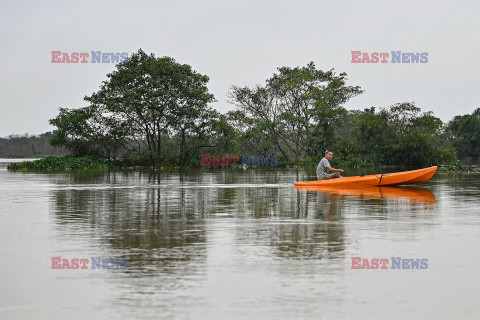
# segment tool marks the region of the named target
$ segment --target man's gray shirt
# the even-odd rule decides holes
[[[328,169],[326,168],[331,167],[331,166],[328,160],[324,157],[319,163],[316,170],[317,177],[320,179],[320,178],[324,178],[326,175],[330,173]]]

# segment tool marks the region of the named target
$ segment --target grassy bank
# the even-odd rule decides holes
[[[45,158],[33,161],[28,161],[17,163],[10,164],[7,168],[11,170],[49,170],[53,171],[58,170],[66,170],[64,171],[73,170],[90,169],[101,170],[105,170],[109,168],[109,165],[107,161],[88,157],[72,157],[66,156],[58,157],[54,156],[50,156]]]

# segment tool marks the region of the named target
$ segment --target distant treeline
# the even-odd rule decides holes
[[[84,98],[89,106],[81,108],[60,108],[59,115],[49,122],[57,128],[51,139],[51,145],[65,148],[74,156],[90,156],[126,165],[150,165],[201,166],[201,154],[223,155],[248,154],[259,156],[278,155],[279,165],[316,165],[327,149],[335,151],[335,165],[350,167],[385,165],[404,166],[457,165],[459,160],[470,163],[480,161],[480,108],[469,115],[457,116],[446,124],[430,112],[424,112],[412,102],[398,103],[386,108],[368,108],[364,110],[347,110],[343,107],[347,101],[363,92],[360,87],[346,85],[346,73],[317,70],[313,62],[303,67],[282,67],[262,85],[251,87],[231,87],[230,100],[236,109],[223,115],[208,105],[215,100],[207,89],[208,77],[193,70],[191,66],[179,64],[171,57],[158,58],[140,50],[126,61],[117,65],[117,70],[107,75],[108,79],[102,83],[98,92]]]
[[[11,135],[4,138],[0,138],[0,157],[26,157],[50,155],[63,155],[68,152],[62,147],[50,145],[50,141],[53,136],[53,132],[47,132],[39,135],[30,135],[26,134],[22,135]]]

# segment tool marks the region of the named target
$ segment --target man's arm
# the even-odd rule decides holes
[[[339,172],[343,173],[346,172],[342,169],[336,169],[331,167],[327,167],[328,170],[332,172]]]

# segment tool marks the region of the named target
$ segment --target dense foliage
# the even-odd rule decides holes
[[[237,110],[228,114],[236,129],[240,134],[241,145],[245,147],[245,151],[262,155],[275,153],[281,155],[284,163],[291,164],[297,164],[308,159],[317,159],[321,148],[334,145],[336,140],[335,128],[341,125],[339,121],[346,110],[341,106],[348,100],[362,92],[359,87],[352,87],[345,84],[346,74],[342,73],[338,75],[332,70],[326,72],[316,69],[312,61],[306,67],[298,68],[283,67],[267,81],[265,86],[258,86],[254,88],[242,87],[234,87],[231,94],[232,102],[236,105]]]
[[[453,145],[458,152],[459,158],[468,162],[478,162],[480,159],[480,108],[477,108],[471,115],[455,116],[453,120],[448,123],[447,131],[451,135],[450,139],[453,143]]]
[[[430,112],[423,113],[414,103],[399,103],[376,112],[375,107],[361,111],[347,111],[342,105],[351,98],[363,92],[360,88],[346,85],[346,73],[336,75],[333,70],[325,72],[316,69],[313,62],[302,68],[282,68],[267,81],[265,86],[239,88],[234,86],[231,97],[238,110],[229,113],[230,120],[239,133],[239,144],[245,148],[241,151],[263,154],[268,153],[280,154],[283,164],[292,164],[315,165],[322,156],[325,149],[337,151],[336,163],[348,167],[384,165],[407,166],[422,166],[455,162],[457,153],[451,144],[445,143],[444,124]]]
[[[140,50],[126,61],[117,65],[117,70],[107,75],[108,80],[103,82],[98,92],[84,98],[91,105],[78,109],[60,109],[60,114],[49,122],[58,128],[52,140],[53,145],[65,146],[75,157],[86,155],[122,161],[134,164],[145,164],[152,165],[166,163],[189,166],[199,153],[208,148],[220,148],[226,151],[232,146],[232,131],[225,118],[215,110],[207,105],[215,99],[208,91],[207,84],[209,78],[196,72],[188,65],[179,64],[169,57],[157,58]]]
[[[433,116],[431,112],[422,113],[420,109],[413,103],[398,103],[388,108],[384,108],[377,112],[372,108],[361,111],[354,111],[348,112],[341,124],[337,129],[339,138],[337,147],[342,161],[348,166],[394,165],[411,166],[425,166],[450,163],[456,161],[456,151],[448,143],[444,143],[443,136],[444,127],[442,121],[438,118]]]
[[[7,169],[16,170],[68,170],[89,169],[104,170],[109,168],[108,162],[104,160],[87,157],[72,157],[66,156],[64,157],[50,156],[39,160],[22,162],[10,164]]]
[[[126,61],[118,64],[115,71],[107,75],[108,80],[102,83],[98,92],[86,97],[87,107],[74,109],[60,108],[59,114],[49,122],[57,128],[51,140],[52,145],[65,148],[75,157],[89,156],[127,165],[157,165],[200,166],[202,153],[221,155],[250,154],[261,156],[278,155],[280,165],[303,165],[314,166],[322,158],[325,149],[335,150],[335,164],[347,167],[386,165],[419,167],[444,164],[457,165],[458,159],[478,163],[480,156],[480,108],[470,115],[458,116],[446,125],[430,112],[424,112],[412,102],[398,103],[386,108],[368,108],[362,111],[344,109],[345,102],[362,93],[361,87],[347,85],[347,74],[318,70],[312,62],[303,67],[281,67],[264,84],[251,87],[233,87],[230,93],[231,102],[236,109],[222,115],[208,105],[215,99],[207,90],[208,77],[200,74],[187,65],[183,65],[168,57],[157,58],[140,50]]]

